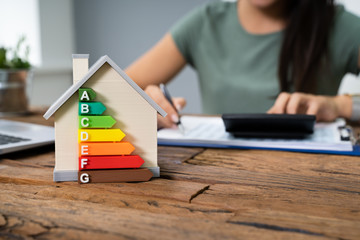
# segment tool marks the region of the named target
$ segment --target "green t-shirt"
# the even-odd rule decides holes
[[[267,34],[256,35],[246,32],[238,21],[237,2],[216,1],[195,9],[173,26],[170,32],[178,48],[189,64],[197,70],[200,86],[204,113],[211,114],[234,113],[255,113],[266,112],[273,104],[276,97],[280,90],[277,73],[278,65],[278,58],[282,41],[283,31]],[[343,6],[338,6],[336,15],[334,28],[331,35],[329,44],[330,68],[319,77],[317,85],[317,94],[326,95],[336,95],[342,77],[349,72],[358,74],[358,57],[360,42],[360,18],[344,10]]]

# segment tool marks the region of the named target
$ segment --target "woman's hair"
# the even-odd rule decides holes
[[[278,72],[280,83],[281,91],[291,91],[290,86],[294,86],[294,90],[301,92],[315,93],[316,89],[316,80],[319,70],[324,69],[328,56],[327,52],[329,43],[329,36],[332,29],[335,12],[334,0],[287,0],[288,23],[285,31],[279,59]]]

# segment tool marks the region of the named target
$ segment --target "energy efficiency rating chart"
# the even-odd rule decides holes
[[[79,166],[78,183],[114,182],[148,181],[152,176],[151,170],[140,168],[144,161],[139,155],[130,155],[136,148],[129,142],[121,140],[127,135],[120,129],[112,128],[115,125],[116,121],[112,116],[102,115],[106,110],[106,106],[103,103],[96,101],[96,92],[90,88],[79,88],[79,128],[78,132],[79,152]]]

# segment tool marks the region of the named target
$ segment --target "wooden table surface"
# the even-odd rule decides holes
[[[276,151],[215,149],[168,147],[158,147],[160,168],[162,177],[141,183],[88,184],[80,185],[74,182],[56,183],[51,180],[54,164],[54,145],[39,148],[2,156],[0,162],[0,239],[244,239],[360,239],[360,157],[296,153]],[[52,120],[45,122],[38,113],[30,116],[14,118],[18,120],[53,125]]]

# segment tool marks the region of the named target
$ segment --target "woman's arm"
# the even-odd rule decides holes
[[[186,61],[177,47],[170,33],[168,33],[152,48],[128,67],[125,71],[144,91],[169,114],[166,118],[158,117],[158,123],[159,127],[175,127],[174,122],[177,122],[178,117],[177,112],[166,99],[163,95],[158,86],[161,83],[167,83],[186,65]],[[185,99],[181,98],[174,98],[173,101],[179,110],[185,106]]]
[[[186,61],[178,49],[171,35],[172,34],[167,33],[156,45],[147,52],[128,67],[125,71],[140,87],[144,89],[150,85],[158,85],[161,83],[166,83],[170,80],[186,65]]]

